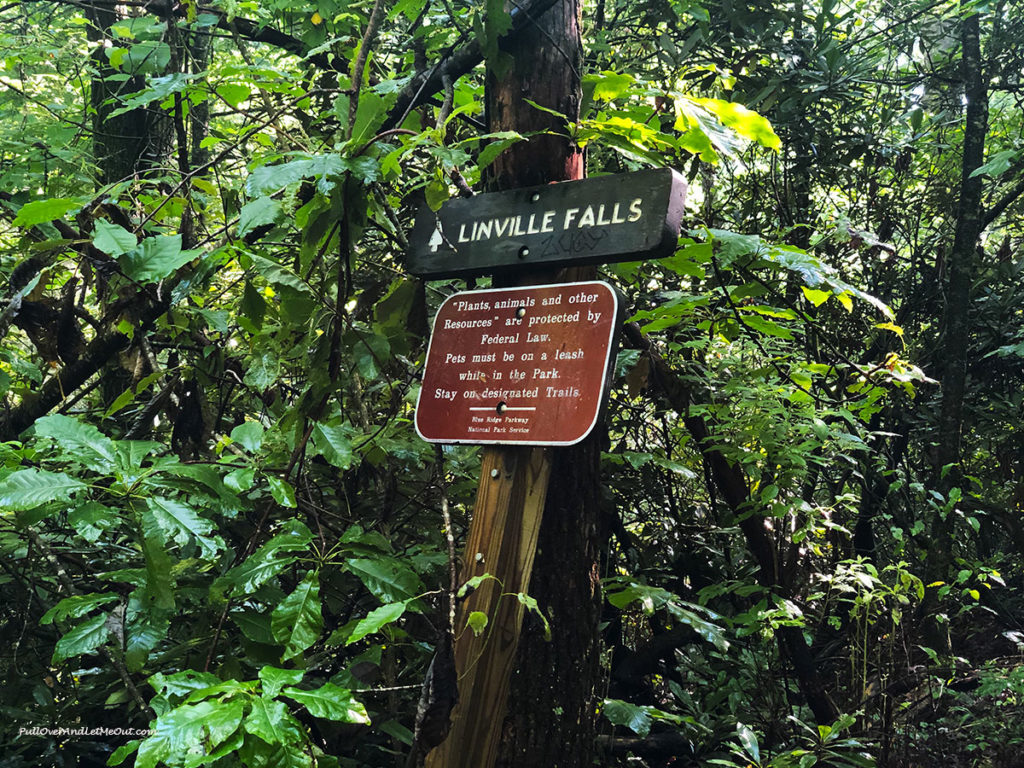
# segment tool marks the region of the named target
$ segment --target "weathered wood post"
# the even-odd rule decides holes
[[[491,768],[497,761],[524,609],[517,599],[501,598],[501,594],[528,592],[552,465],[551,451],[564,449],[501,446],[484,449],[479,490],[464,554],[464,577],[488,571],[501,582],[487,582],[464,602],[459,612],[462,627],[470,611],[482,611],[489,616],[489,625],[480,638],[464,632],[456,646],[456,667],[459,677],[460,702],[453,713],[453,727],[446,741],[427,756],[427,768]],[[515,41],[510,72],[499,81],[491,75],[488,84],[488,114],[490,131],[515,130],[524,133],[542,130],[564,131],[557,118],[528,105],[526,98],[575,119],[579,110],[582,57],[579,24],[580,0],[562,0]],[[556,136],[537,136],[510,149],[495,161],[490,187],[501,190],[583,178],[583,152],[567,140]],[[551,272],[516,276],[516,282],[553,282]]]
[[[507,49],[513,65],[500,80],[489,74],[489,128],[533,135],[508,150],[493,163],[491,193],[444,204],[438,213],[422,210],[411,238],[410,271],[426,278],[493,273],[500,288],[456,294],[438,310],[416,413],[417,431],[431,442],[500,444],[484,448],[480,484],[462,560],[461,582],[490,574],[459,607],[455,658],[460,698],[447,739],[426,756],[426,768],[581,768],[592,766],[596,712],[594,689],[599,673],[600,556],[606,538],[599,498],[600,429],[594,431],[613,351],[617,297],[610,285],[593,281],[595,264],[671,256],[678,238],[686,183],[672,171],[662,169],[568,183],[583,177],[583,153],[566,135],[565,121],[526,100],[576,121],[579,113],[581,52],[578,0],[566,0],[551,9]],[[552,637],[545,638],[541,621],[530,622],[520,642],[525,606],[519,595],[528,593],[551,620]],[[488,617],[481,635],[465,630],[467,617],[477,611]]]

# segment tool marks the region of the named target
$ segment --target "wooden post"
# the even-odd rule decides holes
[[[551,465],[547,449],[532,447],[492,447],[483,449],[480,480],[472,524],[465,547],[461,582],[485,574],[493,575],[461,604],[457,621],[456,664],[460,700],[452,714],[452,728],[446,740],[427,756],[426,768],[485,768],[495,763],[524,608],[514,595],[527,589],[535,555]],[[487,628],[478,636],[466,628],[466,619],[473,610],[483,612],[488,618]]]
[[[460,606],[457,622],[456,664],[460,700],[452,714],[452,728],[446,740],[426,756],[426,768],[492,768],[499,754],[509,689],[525,607],[512,594],[528,591],[548,487],[554,448],[497,447],[484,449],[479,490],[463,558],[463,580],[486,572],[497,578],[485,583]],[[531,29],[517,38],[515,47],[507,51],[512,57],[512,69],[499,80],[489,73],[488,114],[491,131],[515,130],[525,134],[542,131],[564,133],[565,127],[557,117],[528,105],[526,98],[575,119],[579,111],[582,52],[579,28],[580,0],[564,0],[534,22]],[[538,135],[505,151],[493,164],[492,188],[500,190],[583,178],[582,150],[558,135]],[[471,611],[484,612],[490,621],[480,637],[462,630]],[[559,275],[549,272],[516,276],[515,284],[559,282]]]

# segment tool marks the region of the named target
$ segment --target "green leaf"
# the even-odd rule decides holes
[[[601,713],[614,725],[623,726],[628,728],[641,737],[645,737],[649,734],[652,723],[652,719],[650,715],[644,708],[621,700],[611,699],[605,699]]]
[[[591,98],[595,101],[612,101],[628,93],[635,82],[635,78],[630,75],[607,71],[597,75],[589,75],[584,78],[585,82],[592,84],[593,89]]]
[[[170,627],[170,621],[163,611],[142,610],[130,613],[125,630],[124,653],[126,663],[130,672],[138,672],[144,667],[149,658],[150,653],[166,638]]]
[[[124,762],[125,759],[136,751],[141,743],[141,740],[132,740],[114,750],[111,756],[106,763],[109,766],[117,766]]]
[[[82,538],[91,543],[95,543],[104,531],[114,527],[120,520],[119,514],[112,509],[94,501],[87,501],[86,503],[76,507],[68,513],[68,522]]]
[[[352,466],[353,452],[349,432],[344,426],[333,426],[322,423],[317,423],[314,430],[313,437],[314,446],[319,452],[331,465],[343,470],[348,470]]]
[[[100,614],[80,623],[63,635],[56,645],[52,656],[51,663],[56,664],[74,656],[93,653],[97,648],[105,642],[108,636],[108,630],[106,624],[107,614]]]
[[[267,479],[272,496],[277,503],[286,508],[296,508],[297,506],[294,487],[286,481],[273,475],[267,475]]]
[[[766,318],[756,315],[745,313],[743,316],[743,323],[754,330],[760,333],[786,339],[793,339],[792,331]]]
[[[138,243],[135,235],[122,227],[99,218],[95,223],[93,245],[102,252],[114,257],[120,256],[136,248]]]
[[[0,481],[0,508],[12,511],[20,511],[29,510],[51,501],[62,500],[66,501],[74,494],[86,488],[85,484],[69,474],[59,474],[35,468],[29,468],[16,471]]]
[[[113,594],[103,594],[95,593],[86,595],[75,595],[63,599],[50,609],[39,619],[39,623],[44,625],[57,621],[62,621],[69,618],[78,618],[89,612],[96,607],[117,600],[119,595]]]
[[[811,304],[816,307],[820,306],[828,300],[833,295],[831,291],[826,291],[810,288],[806,286],[801,286],[804,295]]]
[[[366,636],[377,632],[384,626],[397,620],[403,615],[408,605],[408,601],[386,604],[371,612],[363,619],[359,621],[352,633],[346,641],[346,645],[350,645],[360,640]]]
[[[283,286],[306,294],[313,295],[309,285],[302,280],[291,270],[275,262],[257,255],[250,255],[254,268],[272,285],[276,287]]]
[[[158,717],[151,726],[154,733],[140,745],[134,768],[154,768],[160,762],[177,765],[190,758],[201,757],[231,736],[242,722],[243,704],[238,700],[224,702],[212,700],[191,704],[184,704]]]
[[[341,156],[332,153],[321,155],[311,155],[273,166],[261,166],[252,170],[245,184],[246,192],[252,198],[265,196],[307,178],[317,178],[317,190],[327,195],[335,185],[335,181],[331,178],[344,172],[348,167]]]
[[[141,283],[157,282],[166,278],[175,272],[178,268],[191,261],[202,253],[197,250],[182,250],[182,235],[172,235],[170,236],[156,236],[144,239],[139,247],[122,255],[118,260],[126,276]]]
[[[305,552],[313,538],[312,534],[304,524],[298,521],[292,521],[283,527],[282,532],[275,536],[237,567],[228,572],[224,577],[227,582],[235,586],[235,594],[249,594],[296,561],[299,553]]]
[[[739,104],[717,99],[687,97],[694,103],[704,108],[717,117],[722,124],[744,137],[752,140],[770,149],[779,151],[781,147],[781,141],[766,118]]]
[[[183,546],[193,538],[207,556],[214,556],[219,549],[218,541],[207,537],[214,529],[212,522],[200,516],[197,511],[185,503],[161,497],[152,497],[147,500],[147,506],[158,526],[168,538]]]
[[[95,426],[61,414],[51,414],[38,419],[33,426],[36,435],[54,440],[62,455],[77,461],[96,472],[105,472],[112,467],[116,459],[116,450],[114,442],[99,431]]]
[[[262,684],[262,695],[269,699],[275,698],[285,685],[296,685],[301,682],[304,674],[302,670],[286,670],[270,666],[263,666],[258,673],[259,678]]]
[[[230,434],[231,440],[240,445],[252,454],[258,451],[262,443],[264,431],[263,427],[259,422],[251,421],[247,421],[233,428]]]
[[[258,737],[268,744],[294,744],[303,740],[303,730],[299,722],[289,713],[287,705],[283,701],[271,700],[261,697],[257,697],[252,700],[252,708],[244,723],[244,730]]]
[[[275,223],[282,214],[281,204],[269,197],[260,197],[245,204],[239,213],[238,236],[242,237],[257,227]]]
[[[216,93],[233,108],[237,109],[241,103],[248,99],[251,94],[251,90],[247,85],[226,83],[216,87]]]
[[[382,97],[374,92],[365,90],[360,93],[351,135],[351,140],[354,146],[360,147],[371,139],[386,117],[386,103]]]
[[[420,579],[406,564],[393,558],[382,557],[374,559],[364,559],[356,558],[348,560],[345,565],[346,569],[358,577],[372,594],[384,603],[394,603],[407,601],[423,591]]]
[[[342,688],[331,683],[327,683],[320,688],[312,690],[304,690],[294,687],[284,688],[283,694],[304,705],[313,716],[334,721],[363,724],[370,724],[370,720],[363,704],[354,699],[350,690]]]
[[[998,152],[992,156],[990,160],[976,169],[970,174],[970,178],[982,175],[987,175],[994,178],[1003,174],[1013,166],[1017,159],[1021,154],[1021,150],[1007,150]]]
[[[760,763],[760,755],[757,737],[754,731],[739,721],[736,727],[738,737],[744,750],[752,759],[756,763]]]
[[[284,647],[283,659],[286,660],[299,655],[319,639],[323,626],[317,571],[309,571],[297,588],[274,609],[271,619],[271,627],[275,640]]]
[[[27,203],[20,208],[13,222],[14,226],[29,227],[63,218],[68,212],[81,206],[80,202],[74,199],[66,198],[54,198]]]

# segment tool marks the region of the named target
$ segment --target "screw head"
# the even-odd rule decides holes
[[[522,319],[526,314],[526,307],[518,307],[515,313],[516,317]]]
[[[528,247],[524,246],[520,248],[518,254],[519,258],[525,258],[529,255],[530,251]]]
[[[498,478],[499,474],[500,474],[498,469],[497,468],[493,468],[490,473],[490,476],[495,479]]]
[[[500,414],[504,413],[508,408],[507,404],[503,401],[502,401],[497,404],[496,409],[497,413]]]
[[[538,192],[534,192],[531,196],[530,201],[533,202],[538,202],[540,199],[540,193]]]

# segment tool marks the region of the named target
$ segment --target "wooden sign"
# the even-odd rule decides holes
[[[674,252],[680,230],[686,187],[685,180],[671,169],[656,169],[486,194],[446,202],[436,213],[425,207],[419,213],[410,240],[408,266],[410,273],[427,278],[465,276],[531,268],[616,262],[668,257]]]
[[[426,441],[444,443],[571,445],[583,439],[595,426],[604,394],[618,307],[618,296],[607,282],[587,282],[461,292],[450,297],[440,306],[435,319],[415,415],[416,431]]]

